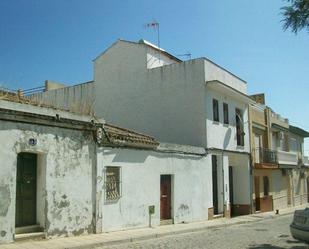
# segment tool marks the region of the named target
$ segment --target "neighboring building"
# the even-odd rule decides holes
[[[308,137],[309,133],[299,128],[289,125],[289,121],[274,112],[268,107],[265,106],[265,99],[263,94],[251,96],[258,102],[250,106],[250,127],[252,156],[253,172],[253,199],[255,211],[268,211],[286,208],[290,206],[299,205],[307,202],[307,184],[305,180],[305,172],[308,165],[308,158],[304,157],[303,144],[305,137]]]
[[[205,149],[198,147],[159,143],[152,137],[107,124],[102,120],[98,120],[92,116],[79,115],[48,107],[33,106],[27,99],[16,97],[8,100],[0,100],[0,137],[3,142],[0,146],[0,159],[2,163],[0,175],[0,243],[10,242],[29,235],[50,238],[57,236],[69,236],[151,226],[157,226],[161,224],[208,220],[208,210],[212,208],[212,183],[211,168],[206,166],[208,162]]]
[[[297,157],[297,169],[292,172],[292,181],[291,185],[292,189],[292,204],[295,206],[304,204],[309,202],[309,164],[308,157],[304,155],[304,138],[309,137],[309,132],[297,127],[290,125],[289,128],[289,151],[296,153]]]

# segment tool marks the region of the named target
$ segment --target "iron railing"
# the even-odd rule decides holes
[[[256,155],[255,162],[258,163],[278,163],[278,158],[277,151],[271,150],[266,148],[258,147],[260,148],[256,148],[255,152],[256,150],[255,157]]]

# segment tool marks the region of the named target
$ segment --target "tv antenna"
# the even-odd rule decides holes
[[[160,45],[160,27],[159,22],[158,22],[154,20],[151,22],[146,24],[145,27],[148,28],[154,28],[152,29],[157,30],[157,44],[159,51],[159,62],[160,60],[160,54],[161,50]]]
[[[175,56],[180,57],[185,57],[190,60],[191,60],[191,56],[193,55],[189,52],[187,52],[183,54],[179,54]]]
[[[154,28],[152,29],[157,30],[157,45],[160,50],[160,29],[159,25],[160,26],[158,22],[154,20],[155,21],[146,24],[145,27],[148,28]]]

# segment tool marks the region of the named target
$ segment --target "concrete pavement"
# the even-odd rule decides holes
[[[134,242],[139,241],[161,237],[174,234],[189,233],[201,230],[247,223],[257,222],[266,219],[272,219],[293,213],[297,209],[302,209],[309,205],[304,205],[280,210],[280,212],[277,216],[274,212],[269,212],[243,216],[236,217],[231,219],[222,218],[209,221],[196,222],[192,223],[184,224],[166,225],[153,228],[148,228],[136,229],[106,233],[87,235],[76,237],[57,238],[49,240],[43,240],[35,241],[36,240],[16,242],[9,244],[0,245],[0,249],[70,249],[83,249],[103,246],[114,245],[122,243]]]

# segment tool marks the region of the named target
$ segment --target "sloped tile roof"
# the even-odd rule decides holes
[[[140,147],[152,149],[157,147],[160,143],[154,138],[150,136],[133,131],[128,129],[122,128],[109,124],[104,124],[104,128],[107,137],[108,143],[120,146]]]

